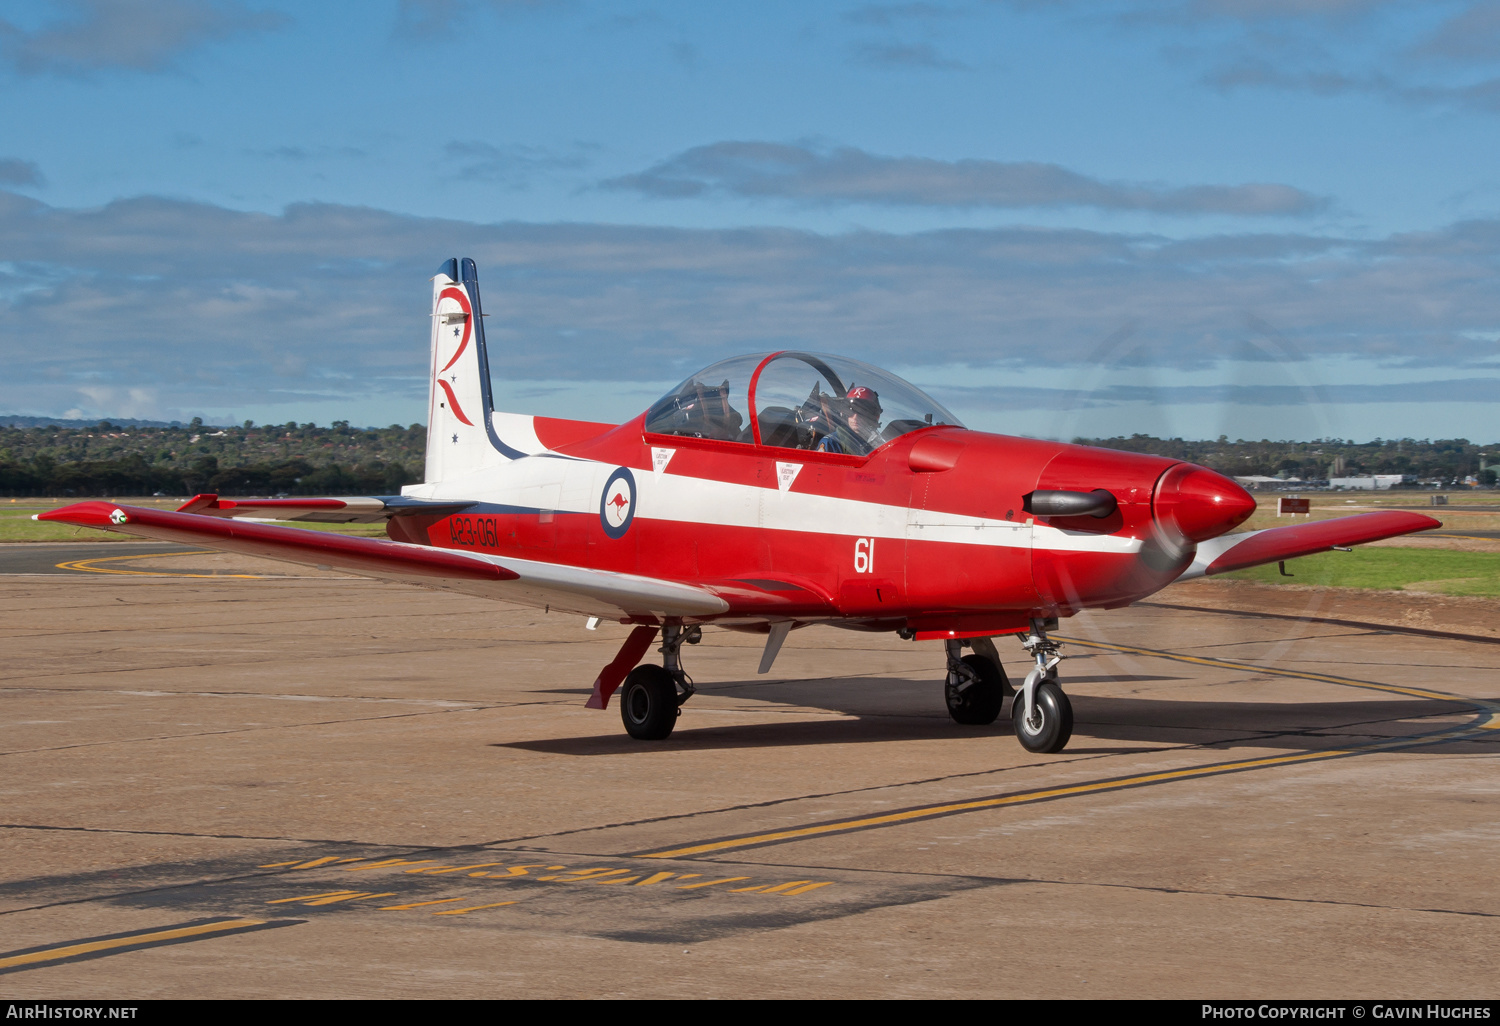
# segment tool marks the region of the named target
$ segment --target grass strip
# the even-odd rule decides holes
[[[1479,553],[1431,549],[1381,548],[1357,548],[1351,552],[1329,552],[1287,561],[1286,568],[1294,577],[1281,576],[1275,563],[1223,575],[1223,579],[1247,580],[1269,584],[1392,590],[1413,590],[1453,595],[1495,597],[1500,595],[1500,553]]]

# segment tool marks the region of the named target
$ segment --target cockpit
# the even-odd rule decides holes
[[[645,419],[645,432],[858,456],[866,455],[902,434],[932,425],[963,426],[951,412],[903,379],[862,362],[824,354],[786,351],[733,358],[715,364],[688,378],[651,407]]]

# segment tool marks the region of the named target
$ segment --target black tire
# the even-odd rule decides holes
[[[1046,680],[1039,683],[1034,690],[1034,714],[1030,719],[1020,714],[1020,708],[1013,708],[1012,717],[1014,731],[1022,746],[1032,753],[1056,753],[1062,751],[1070,739],[1073,727],[1073,715],[1070,702],[1066,695],[1054,681]],[[1022,693],[1018,690],[1015,701],[1017,707],[1021,703]]]
[[[967,725],[986,725],[994,722],[999,715],[1009,684],[1003,669],[988,658],[976,654],[963,657],[961,662],[973,672],[974,680],[961,687],[945,684],[945,698],[949,714],[956,723]]]
[[[663,667],[652,664],[645,664],[634,668],[626,678],[620,690],[620,710],[623,723],[631,737],[641,740],[664,740],[672,733],[679,712],[675,682]]]

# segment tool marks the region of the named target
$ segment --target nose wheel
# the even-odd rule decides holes
[[[1056,679],[1055,670],[1061,659],[1059,643],[1047,637],[1046,628],[1055,624],[1032,619],[1030,633],[1022,638],[1022,644],[1035,660],[1035,666],[1028,674],[1012,705],[1011,715],[1014,732],[1024,748],[1033,753],[1050,754],[1062,751],[1070,739],[1073,728],[1073,713],[1070,702]]]
[[[1032,699],[1029,710],[1022,709],[1025,695],[1018,693],[1012,713],[1014,733],[1024,748],[1031,752],[1047,754],[1060,752],[1070,739],[1073,727],[1073,714],[1070,701],[1055,681],[1050,679],[1039,682],[1032,690]]]

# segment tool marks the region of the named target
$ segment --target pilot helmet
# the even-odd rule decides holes
[[[851,412],[866,417],[878,419],[882,413],[882,409],[877,392],[871,388],[856,385],[849,389],[846,396]]]

